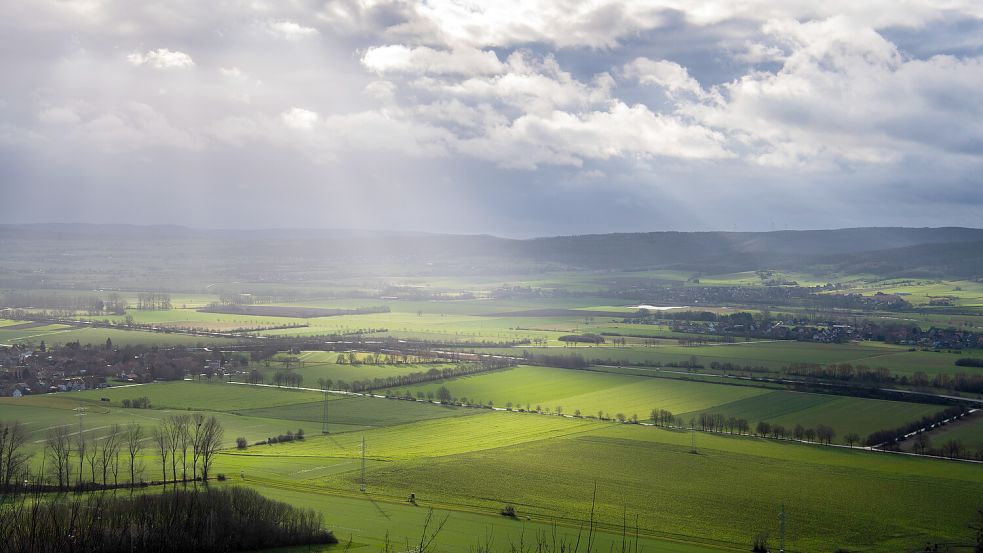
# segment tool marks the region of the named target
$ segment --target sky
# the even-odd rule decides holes
[[[983,4],[976,0],[760,1],[756,0],[544,1],[263,1],[0,0],[0,222],[64,222],[172,224],[206,228],[360,228],[525,236],[669,230],[764,230],[877,226],[983,226]]]

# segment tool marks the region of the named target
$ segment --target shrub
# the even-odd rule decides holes
[[[512,504],[507,504],[501,511],[501,515],[511,518],[517,518],[516,510]]]
[[[246,449],[248,445],[246,438],[242,437],[237,437],[236,440],[237,449]]]

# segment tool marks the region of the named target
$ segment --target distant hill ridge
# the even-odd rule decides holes
[[[208,251],[213,255],[237,257],[248,256],[263,260],[309,258],[313,263],[321,259],[376,260],[412,265],[454,261],[455,265],[470,265],[476,272],[484,265],[492,272],[520,262],[528,266],[539,266],[618,270],[669,268],[708,272],[771,268],[805,270],[811,268],[883,274],[969,277],[983,274],[983,229],[952,227],[930,228],[884,227],[762,232],[672,232],[621,233],[513,239],[484,235],[433,234],[421,232],[307,229],[213,230],[164,225],[143,226],[108,224],[36,224],[28,225],[0,225],[0,246],[6,255],[37,257],[71,250],[92,251],[102,246],[124,258],[130,250],[152,250],[163,260],[180,252]]]

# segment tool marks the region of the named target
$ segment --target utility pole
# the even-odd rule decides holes
[[[366,452],[364,435],[363,433],[361,444],[361,468],[360,489],[361,493],[366,491],[365,473],[365,450]]]
[[[784,553],[785,551],[784,542],[785,544],[785,526],[786,516],[785,514],[784,501],[781,506],[781,509],[779,517],[780,527],[780,547],[779,552]]]

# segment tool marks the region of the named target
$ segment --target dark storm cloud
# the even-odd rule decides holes
[[[43,1],[0,8],[0,67],[5,85],[0,92],[0,218],[7,222],[112,220],[214,227],[354,227],[490,233],[513,236],[663,229],[755,229],[877,225],[983,225],[978,213],[983,200],[978,176],[983,163],[981,10],[972,2],[940,8],[926,3],[777,3],[597,2],[495,2],[467,10],[452,2],[173,2],[142,4],[97,0]]]

